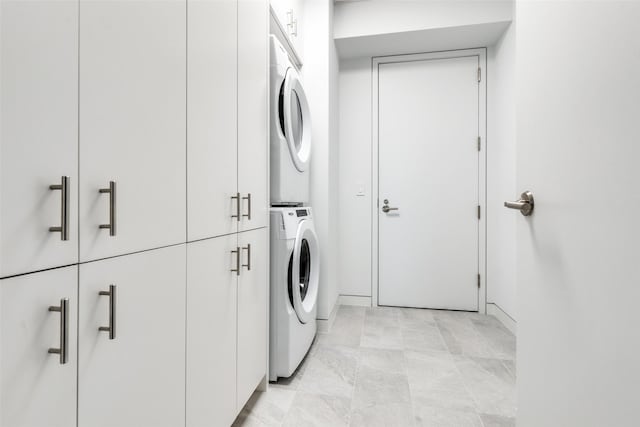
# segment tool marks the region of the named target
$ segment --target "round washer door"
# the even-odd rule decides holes
[[[315,316],[314,310],[316,306],[319,282],[319,256],[317,238],[313,228],[308,220],[303,220],[299,224],[293,249],[289,264],[288,284],[289,298],[298,318],[303,324],[313,320]]]
[[[281,89],[279,104],[280,123],[282,131],[285,137],[292,160],[296,168],[300,172],[304,172],[308,168],[311,151],[311,124],[309,108],[306,96],[298,74],[295,69],[290,67],[287,71],[284,82]]]

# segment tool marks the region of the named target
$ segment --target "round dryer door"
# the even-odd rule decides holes
[[[319,255],[316,235],[308,220],[303,220],[299,224],[292,254],[289,262],[288,283],[289,298],[292,305],[300,322],[305,323],[312,321],[315,317],[315,307],[317,302],[317,298],[319,281]]]
[[[279,112],[281,129],[285,137],[292,160],[297,170],[303,172],[307,170],[311,152],[311,125],[309,108],[306,96],[298,74],[295,69],[290,67],[287,71],[284,82],[281,89],[279,104]]]

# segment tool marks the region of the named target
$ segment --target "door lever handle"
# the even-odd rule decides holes
[[[523,216],[528,216],[532,215],[534,208],[534,200],[533,195],[530,191],[526,191],[521,194],[521,198],[516,201],[508,201],[504,202],[504,206],[511,209],[515,209],[520,211]]]
[[[382,208],[383,213],[387,213],[391,211],[399,210],[399,208],[395,207],[390,207],[389,204],[389,200],[387,199],[386,198],[383,202],[384,204]]]

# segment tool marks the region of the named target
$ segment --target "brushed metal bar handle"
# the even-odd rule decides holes
[[[104,326],[98,327],[99,331],[105,332],[109,332],[109,339],[112,340],[116,338],[116,285],[109,285],[109,291],[100,291],[99,294],[101,296],[109,296],[109,326]]]
[[[59,364],[66,364],[68,361],[68,305],[69,301],[67,297],[60,300],[60,306],[48,306],[48,312],[56,312],[60,313],[59,344],[59,348],[48,348],[48,354],[59,354]]]
[[[109,223],[99,225],[99,229],[109,229],[111,237],[116,235],[116,183],[113,181],[109,181],[109,188],[105,188],[99,189],[99,193],[103,194],[108,193],[109,195]]]
[[[247,264],[243,264],[242,267],[246,267],[249,272],[251,269],[251,245],[249,244],[247,244],[247,246],[242,248],[242,249],[247,251]]]
[[[50,190],[61,190],[61,226],[53,226],[49,228],[49,232],[60,232],[62,241],[69,241],[69,202],[70,204],[69,189],[70,177],[66,176],[61,176],[61,183],[48,186]]]
[[[232,250],[231,253],[236,255],[236,267],[237,268],[229,270],[232,272],[235,272],[238,277],[240,274],[241,269],[240,254],[241,252],[240,247],[237,247],[236,250]]]
[[[236,200],[236,213],[235,215],[231,215],[231,218],[236,218],[239,223],[241,217],[240,212],[240,201],[241,199],[239,191],[236,195],[231,197],[232,200]]]
[[[244,214],[241,216],[246,217],[247,217],[248,220],[251,220],[251,193],[249,193],[248,192],[247,197],[242,197],[242,200],[247,200],[248,212],[247,214]]]
[[[521,198],[516,201],[508,201],[504,202],[504,206],[511,209],[515,209],[520,211],[523,216],[528,216],[532,215],[535,206],[533,194],[529,191],[526,191],[521,194]]]

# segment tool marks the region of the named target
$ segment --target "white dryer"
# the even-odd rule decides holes
[[[270,214],[271,236],[270,309],[270,344],[269,381],[276,381],[278,377],[290,377],[298,366],[310,348],[316,333],[316,315],[319,280],[319,257],[318,244],[313,222],[311,208],[272,208]]]
[[[271,197],[271,204],[278,206],[299,206],[309,202],[309,164],[311,152],[311,123],[308,102],[297,70],[290,60],[286,51],[274,35],[270,35],[270,72],[271,92],[270,121]]]

